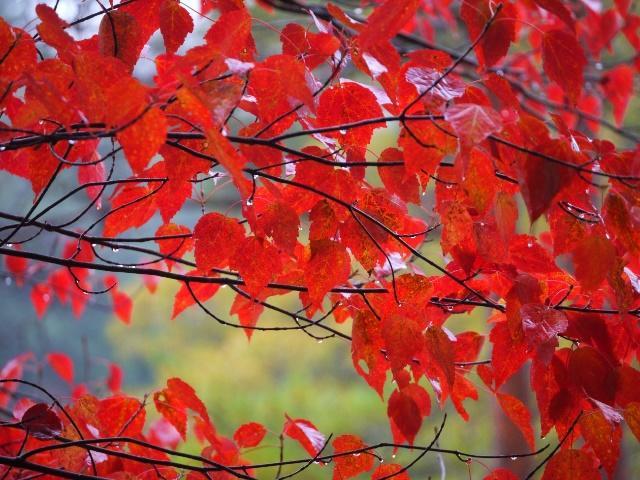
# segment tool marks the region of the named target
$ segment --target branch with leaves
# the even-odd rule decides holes
[[[194,307],[222,326],[242,329],[246,333],[296,331],[319,342],[332,337],[350,342],[354,369],[385,402],[393,441],[368,445],[357,435],[324,436],[309,420],[285,418],[275,461],[261,465],[243,459],[267,434],[262,424],[246,423],[229,439],[218,432],[194,389],[176,377],[153,395],[162,426],[144,426],[146,403],[121,395],[117,368],[106,382],[113,395],[101,400],[85,391],[66,407],[36,383],[17,378],[26,356],[10,360],[1,372],[0,411],[7,419],[0,427],[0,480],[32,474],[77,478],[98,478],[124,474],[173,479],[182,473],[209,478],[253,478],[265,470],[281,479],[302,475],[315,464],[333,463],[333,478],[346,479],[370,471],[373,479],[409,479],[410,469],[430,454],[451,455],[462,461],[538,456],[527,399],[507,393],[506,382],[528,366],[542,437],[554,430],[560,441],[529,474],[599,476],[598,467],[612,477],[619,459],[623,422],[640,438],[640,401],[636,363],[640,346],[640,221],[638,133],[625,113],[635,90],[640,18],[628,1],[598,10],[589,2],[463,0],[459,1],[378,0],[361,8],[290,0],[262,1],[255,7],[275,21],[294,12],[295,22],[261,31],[254,12],[240,1],[203,1],[198,11],[177,0],[130,0],[101,5],[98,11],[67,22],[54,6],[36,5],[34,27],[20,28],[0,19],[0,177],[9,190],[26,181],[33,192],[33,202],[20,198],[0,210],[0,251],[8,279],[28,288],[37,316],[44,317],[53,301],[69,305],[79,317],[95,297],[107,296],[118,319],[129,324],[134,301],[120,284],[132,280],[175,282],[173,318]],[[496,401],[532,452],[520,455],[479,455],[439,447],[445,420],[425,447],[413,444],[435,401],[469,420],[465,402],[479,398],[479,390]],[[189,417],[203,454],[187,455],[152,431],[162,427],[166,438],[186,438]],[[484,330],[452,328],[449,318],[486,311]],[[410,464],[377,464],[384,449],[416,451]],[[12,382],[39,388],[53,403],[36,402],[17,393]],[[208,303],[225,286],[235,295],[226,313]],[[308,452],[308,458],[285,459],[284,438],[295,440]],[[51,353],[46,359],[69,382],[70,358]],[[99,17],[99,27],[92,37],[80,39],[75,28]],[[487,474],[486,479],[513,479],[514,473],[503,467]],[[147,45],[159,29],[164,52]],[[285,309],[276,297],[285,295],[293,301]],[[144,74],[144,62],[153,62],[153,73]],[[267,324],[261,318],[267,313],[278,321]]]

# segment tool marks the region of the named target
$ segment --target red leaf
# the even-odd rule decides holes
[[[392,478],[395,480],[410,480],[409,474],[405,471],[401,471],[405,469],[402,465],[390,463],[390,464],[385,463],[378,466],[372,475],[371,480],[386,480]]]
[[[49,439],[62,433],[62,424],[56,413],[52,410],[50,406],[44,403],[37,403],[26,410],[22,416],[20,423],[29,433],[37,438],[45,439]]]
[[[5,258],[5,262],[7,270],[12,274],[16,282],[17,286],[22,286],[24,284],[25,274],[27,272],[28,262],[27,258],[7,255]],[[17,244],[14,248],[17,250],[21,250],[21,246]]]
[[[552,30],[545,33],[543,37],[542,46],[543,67],[546,74],[562,88],[570,102],[575,105],[580,97],[583,83],[583,71],[587,62],[582,49],[575,36],[575,35],[565,30]]]
[[[606,404],[612,405],[615,392],[615,373],[604,357],[595,349],[589,346],[582,346],[571,352],[568,365],[568,369],[570,377],[576,385],[584,391],[588,396]]]
[[[103,15],[100,24],[98,36],[98,46],[101,54],[107,56],[112,56],[118,58],[132,70],[137,61],[145,42],[139,25],[135,17],[127,12],[119,9],[110,12],[106,15]]]
[[[193,388],[181,379],[177,378],[171,378],[167,380],[167,387],[159,391],[154,394],[154,401],[156,408],[161,415],[175,427],[183,439],[186,439],[187,413],[185,412],[189,409],[197,413],[202,421],[211,426],[211,423],[206,408],[202,402],[197,396]]]
[[[573,252],[573,258],[575,266],[575,274],[581,285],[585,291],[591,291],[599,287],[602,282],[606,279],[611,269],[615,262],[616,254],[615,248],[611,241],[603,236],[597,235],[591,235],[582,239]],[[593,260],[598,258],[598,262]]]
[[[418,0],[388,0],[375,9],[367,19],[367,23],[361,31],[357,38],[360,47],[366,50],[371,46],[387,41],[394,37],[415,14],[420,3]]]
[[[195,259],[199,269],[205,272],[217,267],[223,267],[227,265],[230,259],[234,256],[245,236],[244,229],[235,219],[229,218],[219,213],[210,213],[201,217],[195,227],[193,233],[193,237],[195,241]]]
[[[515,41],[515,24],[518,16],[517,11],[511,3],[503,3],[503,8],[496,16],[493,22],[480,41],[476,48],[476,54],[481,66],[491,67],[507,54],[511,42]],[[461,6],[460,15],[468,30],[471,41],[476,40],[481,34],[487,23],[493,14],[491,3],[484,0],[464,0]]]
[[[139,228],[148,222],[155,213],[155,201],[153,193],[157,187],[143,186],[125,186],[111,201],[111,214],[106,218],[104,226],[104,235],[108,237],[115,237],[121,233],[131,228]]]
[[[624,412],[624,418],[628,425],[630,430],[635,436],[638,441],[640,441],[640,402],[631,402],[625,407]]]
[[[165,0],[161,5],[159,12],[160,20],[160,28],[165,44],[166,51],[173,54],[183,43],[188,33],[192,32],[194,27],[192,18],[188,11],[179,4],[178,0]]]
[[[200,303],[204,303],[212,297],[213,297],[220,287],[220,284],[216,283],[192,282],[190,285],[191,293],[186,284],[183,284],[175,295],[171,319],[174,319],[187,308],[197,303],[193,297],[197,298]],[[199,272],[197,271],[192,273],[198,275]]]
[[[305,66],[291,55],[276,55],[267,58],[253,69],[251,73],[248,90],[257,99],[257,107],[260,118],[267,123],[273,121],[283,114],[300,104],[311,106],[313,101],[310,91],[305,79]],[[288,119],[293,120],[294,118],[291,114]]]
[[[283,430],[283,434],[299,442],[302,446],[312,457],[316,456],[325,443],[325,437],[310,421],[303,419],[293,419],[285,414],[286,420]]]
[[[350,258],[344,246],[332,240],[316,240],[311,242],[311,258],[305,267],[304,274],[305,283],[309,290],[309,299],[316,304],[320,304],[326,293],[336,286],[344,283],[348,280],[350,272]]]
[[[146,414],[144,406],[141,402],[134,398],[123,396],[116,396],[101,400],[96,416],[99,422],[98,425],[101,435],[106,437],[121,436],[137,437],[141,435],[145,422]]]
[[[255,447],[260,444],[267,432],[264,426],[258,423],[251,422],[242,425],[237,429],[233,436],[234,440],[240,448],[246,448]]]
[[[557,335],[564,332],[568,325],[568,321],[564,313],[541,304],[530,303],[523,305],[520,309],[520,313],[526,341],[531,347],[535,349],[549,341],[556,338]]]
[[[34,306],[36,313],[39,318],[43,317],[50,304],[52,299],[51,294],[51,289],[48,284],[44,283],[40,283],[33,286],[31,293],[31,300]]]
[[[317,109],[317,122],[319,127],[332,126],[374,118],[382,116],[382,111],[374,93],[360,84],[352,82],[345,82],[331,87],[325,90],[320,97]],[[384,122],[373,126],[370,125],[347,129],[345,133],[336,132],[328,133],[329,136],[336,137],[347,152],[354,155],[360,159],[364,158],[364,151],[370,141],[375,128],[384,126]]]
[[[509,418],[518,428],[522,433],[528,445],[532,451],[535,449],[534,433],[531,424],[531,414],[523,402],[517,398],[513,396],[505,394],[496,394],[502,409]]]
[[[384,341],[385,351],[393,370],[398,371],[411,364],[424,348],[424,339],[421,334],[422,330],[419,324],[411,318],[397,314],[390,314],[383,318],[381,324],[381,330]]]
[[[395,194],[405,201],[420,204],[420,186],[416,175],[408,173],[404,167],[390,167],[378,166],[378,172],[383,183],[390,192]],[[380,154],[379,161],[384,163],[395,162],[403,162],[403,156],[400,150],[393,148],[387,148]]]
[[[420,385],[412,384],[401,390],[394,390],[390,396],[388,401],[387,414],[393,427],[397,429],[401,435],[408,443],[412,445],[416,435],[420,429],[424,416],[428,415],[430,410],[430,400],[426,391]]]
[[[366,452],[333,457],[335,465],[333,476],[333,480],[346,480],[368,471],[374,466],[374,457]],[[335,455],[342,453],[366,448],[366,444],[358,437],[354,435],[342,435],[335,438],[332,443]]]
[[[552,457],[545,469],[542,480],[600,480],[601,476],[597,470],[593,465],[593,461],[588,454],[580,450],[568,449],[561,450]]]
[[[445,111],[445,120],[449,122],[460,139],[462,144],[466,146],[472,146],[481,142],[491,134],[498,131],[502,128],[501,116],[492,108],[480,105],[468,103],[460,103],[448,107]]]
[[[57,353],[50,353],[46,356],[49,363],[52,368],[62,379],[71,384],[73,383],[74,377],[74,367],[72,359],[68,355],[61,353],[55,352]]]
[[[180,238],[158,238],[154,241],[158,244],[158,249],[161,254],[167,257],[181,258],[194,247],[194,242],[189,229],[185,226],[170,223],[161,225],[155,232],[155,237],[168,237],[179,236]],[[174,261],[165,258],[168,270],[171,271]]]
[[[159,152],[161,146],[165,143],[167,130],[167,121],[164,112],[158,108],[151,108],[132,124],[116,134],[118,141],[122,146],[128,162],[135,174],[140,174],[146,167],[153,156]]]
[[[257,297],[274,277],[279,274],[282,269],[282,262],[278,250],[267,240],[252,236],[246,238],[239,244],[238,249],[235,254],[231,259],[230,266],[239,272],[244,282],[244,290],[252,296]]]
[[[500,468],[492,471],[489,475],[485,476],[483,480],[517,480],[517,476],[507,469]]]
[[[119,393],[121,389],[122,384],[123,374],[122,370],[116,363],[111,363],[109,366],[109,374],[106,381],[107,388],[113,393]]]
[[[280,38],[282,45],[283,53],[297,57],[303,60],[309,69],[313,69],[323,62],[329,57],[334,54],[340,46],[339,40],[334,36],[326,32],[314,33],[310,32],[299,24],[290,23],[281,31]]]
[[[522,193],[532,222],[538,219],[551,205],[557,194],[565,187],[570,176],[569,169],[554,162],[548,162],[534,155],[528,155],[525,161],[521,182]],[[551,156],[569,163],[574,163],[574,154],[566,143],[560,140],[555,140],[536,146],[535,150],[542,154]]]
[[[593,450],[596,456],[601,462],[608,474],[609,478],[614,478],[615,469],[620,456],[620,452],[622,433],[620,426],[609,422],[599,410],[594,410],[584,414],[580,420],[580,430],[587,443]]]
[[[572,15],[571,11],[559,0],[535,0],[535,3],[542,8],[552,13],[562,20],[571,30],[575,30],[575,22]]]
[[[360,311],[355,316],[353,321],[351,350],[354,367],[358,374],[362,376],[370,386],[376,390],[382,398],[384,385],[386,378],[386,372],[388,365],[382,356],[381,351],[384,346],[383,342],[383,338],[380,331],[380,322],[373,314]],[[363,361],[367,368],[366,370],[360,365]]]
[[[33,38],[23,30],[18,28],[12,27],[2,18],[0,18],[0,58],[3,58],[2,69],[0,73],[0,78],[10,81],[14,80],[35,67],[37,58],[37,54]]]
[[[632,67],[628,65],[622,64],[607,71],[601,80],[601,84],[605,93],[606,98],[613,106],[614,117],[618,126],[623,124],[624,118],[628,103],[633,94],[634,88],[633,84],[634,78],[634,71]]]

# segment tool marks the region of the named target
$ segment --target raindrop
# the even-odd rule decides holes
[[[595,65],[596,70],[602,70],[603,68],[603,64],[599,62],[598,61]]]
[[[446,189],[449,189],[453,188],[453,185],[449,184],[447,184],[446,187]]]
[[[99,211],[102,209],[102,205],[101,204],[97,204],[96,206],[96,210]]]
[[[533,242],[528,242],[527,245],[528,248],[532,248],[533,246]]]
[[[5,284],[6,286],[10,286],[12,284],[12,280],[11,277],[7,276],[6,278],[5,276]]]
[[[318,344],[322,344],[323,343],[323,339],[318,339],[317,342]]]
[[[247,206],[252,206],[253,204],[253,198],[252,200],[251,198],[247,200],[246,203]]]
[[[120,249],[116,247],[112,247],[112,252],[117,253],[119,250]]]
[[[3,145],[1,146],[0,147],[0,151],[3,151],[7,148]]]
[[[38,123],[38,125],[44,125],[44,121],[42,120],[41,119]]]
[[[392,456],[392,459],[394,459],[396,458],[396,454],[392,454],[391,458]]]
[[[360,453],[355,453],[354,452],[353,457],[359,457],[360,455]]]
[[[509,458],[513,461],[517,460],[519,458],[515,456],[512,456]]]
[[[77,142],[73,139],[71,139],[67,142],[71,145],[73,145]]]
[[[12,248],[13,246],[13,244],[9,243],[7,244],[6,245],[7,248]]]
[[[358,15],[361,15],[363,13],[363,9],[359,7],[358,7],[354,9],[354,13]]]
[[[92,243],[91,246],[95,248],[96,246],[97,248],[97,244],[96,243]]]
[[[581,219],[584,219],[585,218],[585,214],[583,213],[581,213],[577,216]]]

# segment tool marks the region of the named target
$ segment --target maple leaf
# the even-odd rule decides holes
[[[501,116],[491,108],[475,104],[460,103],[448,107],[445,111],[445,120],[450,123],[456,133],[461,139],[461,141],[464,145],[471,146],[478,144],[491,134],[501,129]]]
[[[554,81],[560,85],[568,99],[573,105],[577,102],[581,94],[583,79],[583,72],[586,61],[582,48],[576,39],[575,35],[564,30],[550,30],[544,34],[542,46],[543,65],[545,73]]]
[[[193,20],[187,10],[179,4],[178,0],[165,0],[161,5],[159,13],[160,19],[160,30],[164,39],[166,49],[168,53],[173,53],[183,44],[187,34],[193,31]]]
[[[304,279],[309,289],[309,297],[312,302],[319,304],[327,293],[334,287],[347,281],[350,273],[350,258],[345,248],[340,244],[331,240],[316,240],[311,242],[310,248],[311,254],[309,261],[305,267]]]

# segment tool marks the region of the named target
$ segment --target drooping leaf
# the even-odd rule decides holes
[[[555,455],[551,459],[545,469],[542,480],[599,480],[601,477],[596,468],[594,468],[592,460],[588,454],[580,450],[570,449],[562,449]]]
[[[547,32],[543,35],[542,47],[543,67],[546,74],[562,88],[565,94],[571,103],[575,105],[580,97],[582,89],[584,68],[587,63],[582,48],[576,39],[575,35],[565,30],[554,29]]]
[[[306,284],[309,290],[309,297],[312,302],[319,304],[327,293],[333,288],[347,281],[350,273],[350,258],[344,246],[332,240],[317,240],[311,242],[311,256],[305,268],[304,276]]]
[[[126,157],[134,173],[137,174],[141,173],[155,154],[157,154],[166,139],[167,123],[164,112],[158,108],[152,108],[141,115],[140,118],[123,130],[117,133],[117,139],[122,146]]]
[[[523,435],[531,451],[535,450],[535,445],[533,429],[531,425],[531,415],[525,404],[519,399],[511,395],[499,393],[497,396],[502,409],[512,422],[516,425]]]
[[[587,443],[593,450],[596,456],[601,462],[608,474],[609,478],[613,478],[618,460],[619,460],[622,434],[620,426],[609,422],[599,410],[594,410],[584,414],[580,420],[580,430]]]
[[[164,0],[161,5],[159,13],[160,17],[160,30],[164,39],[166,49],[168,53],[173,53],[183,44],[187,34],[193,31],[193,20],[187,10],[179,4],[178,0]]]
[[[490,67],[494,65],[506,55],[512,42],[515,41],[515,26],[517,18],[517,11],[512,4],[504,2],[502,6],[502,10],[498,13],[476,48],[476,54],[482,66]],[[461,5],[460,14],[469,32],[470,37],[473,42],[482,35],[483,30],[494,13],[490,3],[484,0],[464,0]]]

